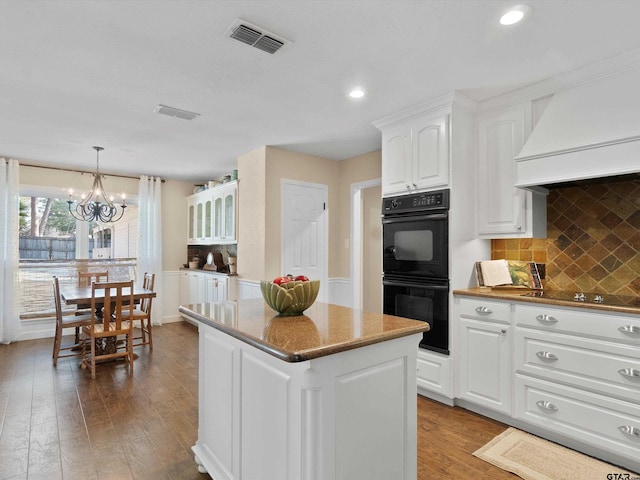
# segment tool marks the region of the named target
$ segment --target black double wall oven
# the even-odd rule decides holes
[[[449,189],[384,198],[382,215],[383,231],[383,309],[384,313],[427,322],[430,326],[430,330],[424,334],[419,347],[449,355],[448,320],[449,287],[448,252]]]

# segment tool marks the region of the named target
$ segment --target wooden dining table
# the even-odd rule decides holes
[[[69,286],[61,286],[60,290],[61,296],[65,304],[81,306],[85,308],[91,305],[92,297],[92,286],[77,286],[71,285]],[[138,285],[134,285],[133,290],[134,302],[138,303],[145,298],[155,298],[156,294],[154,291],[146,289]],[[96,305],[102,307],[104,300],[104,289],[96,289]],[[129,289],[125,288],[123,291],[123,295],[129,296]]]
[[[92,286],[80,286],[68,285],[60,287],[60,294],[66,305],[75,305],[79,308],[90,308],[92,300]],[[145,298],[155,298],[157,294],[153,291],[134,284],[133,291],[134,303],[138,303]],[[104,289],[96,289],[96,308],[99,314],[104,303]],[[115,351],[116,345],[115,337],[112,342],[105,340],[104,344],[101,342],[95,346],[101,350]],[[123,288],[123,296],[129,296],[129,288]],[[134,358],[137,356],[134,353]]]

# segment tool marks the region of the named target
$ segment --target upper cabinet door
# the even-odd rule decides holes
[[[530,104],[526,103],[495,114],[482,117],[477,123],[478,141],[478,233],[480,237],[495,238],[546,237],[546,200],[543,194],[533,194],[529,191],[514,187],[515,179],[515,164],[514,157],[518,155],[531,129],[531,115]]]
[[[382,133],[382,192],[385,196],[423,190],[431,188],[448,186],[449,180],[448,121],[448,114],[424,119],[414,120],[403,125],[384,129]]]
[[[218,244],[230,244],[237,243],[236,225],[237,209],[237,182],[234,181],[215,188],[214,201],[214,242]]]
[[[382,179],[382,189],[383,195],[408,192],[411,188],[409,184],[412,180],[412,158],[411,135],[411,127],[394,128],[387,132],[383,132],[382,139],[382,162],[383,166]]]
[[[413,155],[413,188],[418,189],[448,186],[449,180],[448,141],[448,116],[441,116],[413,126],[412,131]]]

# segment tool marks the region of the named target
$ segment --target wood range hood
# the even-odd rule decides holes
[[[640,62],[607,74],[592,78],[573,87],[556,93],[551,97],[533,130],[515,161],[516,177],[515,186],[534,190],[538,187],[552,188],[558,184],[585,180],[594,181],[607,181],[613,177],[628,175],[635,177],[640,170]]]

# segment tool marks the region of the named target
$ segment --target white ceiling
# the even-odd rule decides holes
[[[227,173],[236,166],[236,157],[266,144],[339,160],[380,148],[380,134],[371,122],[455,89],[478,101],[609,57],[640,48],[640,0],[527,0],[533,11],[524,24],[502,28],[497,20],[505,8],[523,0],[324,1],[320,0],[277,1],[159,0],[154,1],[0,0],[0,155],[39,164],[91,170],[95,168],[94,144],[106,147],[99,160],[103,172],[138,175],[145,174],[199,182]],[[292,41],[273,56],[225,37],[225,30],[239,17]],[[187,121],[152,113],[158,103],[202,114],[197,120]],[[354,102],[345,95],[355,84],[366,88],[367,97]]]

